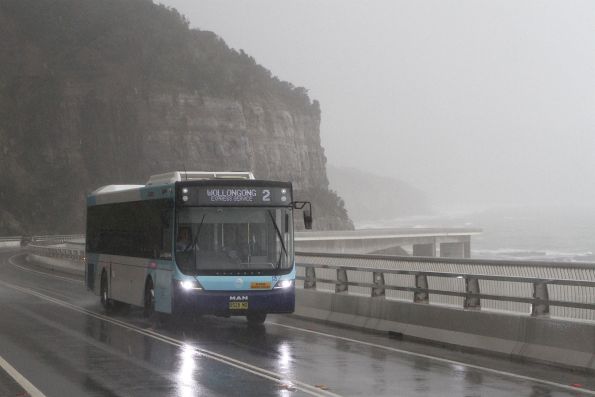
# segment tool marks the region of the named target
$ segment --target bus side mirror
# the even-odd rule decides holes
[[[309,210],[304,210],[303,217],[305,229],[311,230],[312,228],[312,218],[311,209]]]
[[[296,201],[291,204],[293,204],[293,208],[301,210],[303,210],[303,217],[305,229],[309,229],[308,230],[312,229],[312,207],[310,202],[304,201]]]

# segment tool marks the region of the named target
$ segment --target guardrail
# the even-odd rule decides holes
[[[84,250],[64,248],[60,247],[41,246],[30,244],[26,248],[28,252],[32,254],[46,257],[66,259],[80,263],[83,267],[85,258],[85,252]]]
[[[47,245],[62,244],[73,240],[86,238],[84,234],[78,234],[76,235],[57,235],[35,236],[31,236],[31,243],[41,245]]]
[[[30,243],[53,244],[59,244],[71,241],[77,239],[84,239],[86,235],[82,234],[75,235],[47,235],[25,236],[12,236],[0,237],[0,243],[18,242],[19,243],[24,240],[29,241]]]
[[[21,236],[9,236],[7,237],[0,237],[0,248],[7,247],[16,247],[20,246]]]
[[[22,240],[21,239],[21,236],[8,236],[6,237],[0,237],[0,242],[18,241]]]
[[[333,293],[362,295],[377,299],[390,299],[425,304],[441,305],[476,310],[492,310],[527,314],[533,316],[550,316],[571,319],[595,320],[595,263],[581,263],[513,262],[489,260],[407,257],[370,255],[305,253],[301,252],[296,255],[298,285],[306,289],[314,289]]]

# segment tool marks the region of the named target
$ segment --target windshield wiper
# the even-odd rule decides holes
[[[280,268],[281,263],[281,259],[283,252],[284,252],[286,256],[288,255],[282,235],[279,229],[271,210],[267,210],[275,229],[278,237],[281,243],[283,250],[280,254],[278,259],[277,268]]]
[[[195,246],[196,246],[200,232],[204,223],[205,217],[206,219],[206,214],[203,214],[201,221],[198,227],[196,235],[193,242],[192,246],[193,250]]]
[[[198,268],[197,263],[196,244],[197,245],[199,235],[205,220],[206,214],[203,214],[201,221],[199,225],[195,236],[193,240],[191,248],[192,249],[193,261],[195,270],[196,272]]]
[[[186,247],[181,251],[185,252],[189,252],[192,248],[193,251],[198,241],[198,239],[206,214],[204,214],[198,227],[197,233],[196,234],[193,240],[186,245]]]

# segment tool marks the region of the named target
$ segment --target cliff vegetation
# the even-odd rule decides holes
[[[28,233],[70,233],[83,231],[86,194],[102,185],[118,183],[145,183],[149,175],[174,170],[252,170],[259,179],[293,180],[298,199],[311,199],[316,210],[315,227],[340,229],[352,227],[341,199],[328,188],[325,154],[320,142],[320,105],[309,98],[306,89],[281,81],[244,52],[231,49],[214,33],[189,28],[187,20],[176,11],[146,0],[1,0],[0,5],[0,191],[0,235]]]

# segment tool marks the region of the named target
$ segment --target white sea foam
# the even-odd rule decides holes
[[[578,252],[570,252],[529,250],[509,249],[480,250],[472,250],[471,254],[473,258],[484,259],[497,259],[520,260],[556,261],[567,262],[588,262],[595,261],[595,256],[592,251]]]

